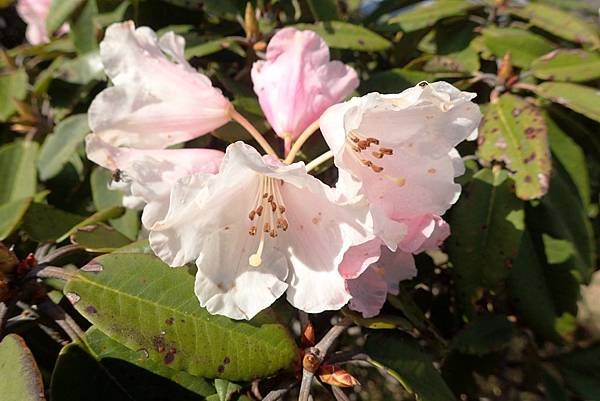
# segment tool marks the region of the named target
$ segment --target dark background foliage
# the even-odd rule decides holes
[[[325,383],[312,389],[315,399],[406,400],[442,401],[457,400],[600,400],[600,279],[595,278],[600,168],[600,63],[597,4],[572,0],[517,1],[499,0],[437,0],[425,2],[406,0],[255,0],[249,8],[243,0],[54,0],[47,23],[51,32],[68,21],[71,32],[39,47],[24,44],[24,26],[10,0],[1,0],[0,8],[0,273],[0,397],[4,400],[250,400],[278,389],[293,388],[285,397],[295,399],[301,345],[298,317],[283,300],[248,324],[210,316],[194,302],[192,271],[171,270],[150,255],[146,242],[140,241],[138,213],[120,207],[120,195],[107,189],[112,174],[86,161],[82,140],[89,131],[86,112],[93,97],[108,84],[98,62],[98,44],[107,25],[129,19],[163,33],[172,30],[186,37],[186,56],[232,99],[236,107],[278,147],[275,137],[264,121],[249,78],[250,65],[264,54],[267,41],[279,27],[290,26],[318,31],[331,47],[332,57],[354,66],[362,78],[357,95],[369,92],[396,93],[423,80],[447,80],[461,89],[476,92],[484,114],[477,143],[466,143],[459,149],[468,161],[461,198],[446,216],[453,233],[441,250],[417,256],[418,278],[401,284],[401,295],[391,296],[379,317],[365,320],[348,311],[310,316],[319,339],[339,315],[352,319],[353,325],[341,338],[335,356],[362,384],[342,393]],[[251,140],[236,124],[230,124],[184,146],[224,148],[233,140]],[[309,159],[327,150],[323,140],[314,135],[301,155]],[[316,174],[332,185],[336,172],[326,164]]]

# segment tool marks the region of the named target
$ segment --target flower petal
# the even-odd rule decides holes
[[[255,62],[252,69],[252,77],[254,88],[267,119],[279,136],[291,135],[294,139],[328,108],[348,95],[358,86],[357,73],[351,68],[338,61],[330,61],[328,48],[324,41],[313,31],[300,31],[293,28],[283,28],[269,42],[266,61]]]
[[[441,217],[434,215],[425,215],[410,219],[405,220],[408,230],[407,234],[400,243],[399,246],[403,251],[417,254],[427,250],[437,249],[450,234],[450,227]]]

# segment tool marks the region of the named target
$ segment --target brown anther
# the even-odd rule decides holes
[[[268,193],[264,193],[262,197],[263,197],[263,199],[268,197],[270,195]]]
[[[383,167],[378,166],[378,165],[373,164],[370,166],[372,170],[376,173],[381,173],[379,172],[383,171]]]
[[[264,223],[264,228],[263,226],[264,232],[266,232],[267,233],[271,231],[271,228],[269,222],[265,222],[267,223]]]
[[[379,140],[375,138],[369,137],[368,139],[367,137],[367,141],[370,145],[371,144],[379,145]]]
[[[249,230],[249,235],[253,236],[256,235],[257,231],[257,227],[255,226],[251,226]]]
[[[355,143],[359,142],[360,139],[358,137],[354,136],[350,136],[350,140]]]
[[[351,146],[352,150],[355,152],[360,153],[361,151],[361,149],[359,147],[355,146]]]
[[[279,208],[279,212],[283,214],[283,212],[284,214],[286,210],[284,206],[282,205],[280,205]]]
[[[393,149],[387,148],[383,148],[383,147],[379,149],[380,152],[385,155],[393,155]]]
[[[261,205],[259,205],[256,210],[256,214],[259,216],[261,216],[263,211],[263,206]]]
[[[271,204],[271,208],[272,212],[275,212],[277,209],[277,204],[274,202],[269,203]]]
[[[379,159],[383,158],[384,154],[380,152],[377,151],[373,151],[372,154],[375,158]]]
[[[273,238],[277,237],[277,233],[276,230],[272,229],[269,234],[271,238]]]
[[[357,146],[362,150],[364,150],[368,148],[370,144],[368,141],[362,140],[360,140],[357,142]]]
[[[268,197],[267,202],[271,203],[272,202],[274,198],[272,194],[271,193]]]
[[[287,231],[287,230],[289,226],[288,221],[286,219],[282,219],[282,222],[281,222],[283,231]]]
[[[248,216],[251,221],[253,221],[256,215],[256,211],[254,210],[252,210],[249,214]]]
[[[374,164],[370,161],[365,159],[363,159],[362,158],[361,163],[364,165],[368,167],[370,167]]]

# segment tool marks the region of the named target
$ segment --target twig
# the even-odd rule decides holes
[[[310,396],[310,390],[314,374],[324,359],[329,349],[335,341],[350,325],[352,321],[349,317],[345,317],[337,324],[332,327],[326,334],[315,346],[308,349],[303,359],[303,372],[298,401],[308,401]]]
[[[260,382],[260,379],[256,379],[252,381],[251,386],[251,392],[255,399],[256,398],[258,400],[263,400],[262,394],[261,394],[259,386]]]
[[[39,264],[47,264],[52,263],[57,260],[68,255],[84,250],[81,246],[72,244],[73,245],[67,245],[59,248],[49,253],[38,261]]]
[[[83,341],[84,332],[70,316],[58,305],[54,304],[51,300],[47,299],[46,301],[42,302],[39,306],[40,311],[55,321],[64,332],[70,337],[72,341]]]
[[[54,278],[62,280],[67,281],[74,277],[74,273],[69,272],[62,268],[54,266],[38,266],[27,274],[26,278],[31,278],[35,277],[40,278]]]
[[[333,394],[337,401],[350,401],[350,399],[348,397],[340,387],[335,386],[331,386],[331,389]]]
[[[279,400],[293,388],[296,386],[296,383],[292,383],[287,386],[283,388],[271,391],[261,400],[263,401],[275,401]]]
[[[325,359],[328,364],[333,364],[350,362],[363,361],[368,361],[368,355],[361,351],[352,350],[354,351],[345,351],[337,352]]]

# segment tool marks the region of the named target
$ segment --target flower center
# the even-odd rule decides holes
[[[375,173],[379,174],[383,172],[384,168],[378,164],[380,160],[394,155],[394,149],[380,146],[381,140],[376,137],[364,137],[358,130],[354,129],[349,132],[346,137],[346,146],[350,151],[350,155],[361,165],[370,169]],[[405,183],[405,177],[394,177],[383,173],[382,175],[387,179],[399,186],[403,186]]]
[[[277,238],[280,229],[286,231],[289,225],[285,215],[286,210],[280,190],[283,181],[271,177],[263,176],[260,183],[254,203],[255,207],[249,212],[250,227],[248,232],[250,236],[256,236],[260,231],[260,239],[257,251],[249,257],[249,264],[254,267],[260,266],[262,262],[261,256],[264,248],[264,242],[267,234],[272,238]]]

